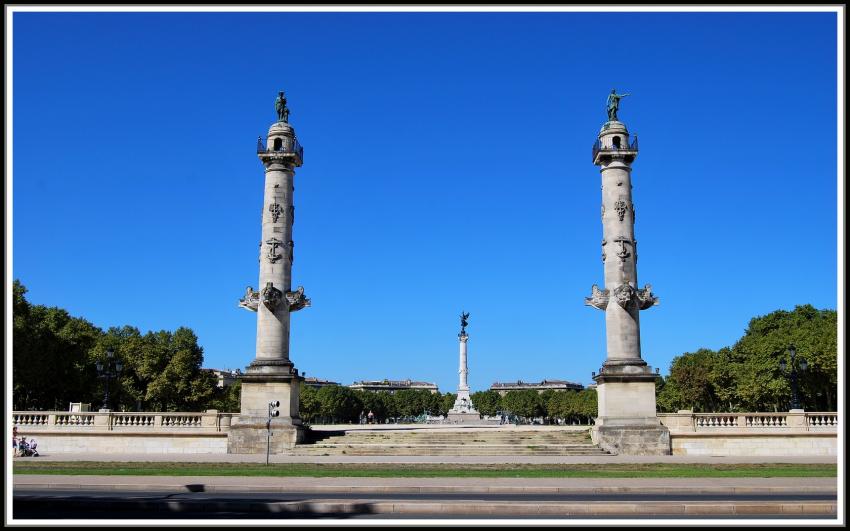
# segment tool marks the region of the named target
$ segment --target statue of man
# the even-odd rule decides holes
[[[286,105],[287,101],[283,91],[280,91],[275,101],[275,107],[278,117],[278,121],[288,122],[288,117],[289,111]]]
[[[608,121],[618,121],[617,114],[620,99],[624,97],[631,95],[629,94],[617,94],[616,89],[612,89],[611,93],[608,96],[606,104],[608,117]]]
[[[461,318],[462,332],[465,332],[465,328],[468,324],[468,321],[469,313],[466,313],[462,312]]]

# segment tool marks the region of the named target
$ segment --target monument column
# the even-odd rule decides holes
[[[637,272],[637,243],[634,230],[635,210],[632,198],[631,165],[638,153],[637,137],[631,139],[626,126],[617,119],[619,100],[628,94],[619,95],[613,89],[607,101],[608,120],[603,126],[593,147],[593,163],[600,167],[602,186],[601,218],[603,227],[602,252],[605,289],[593,284],[591,297],[585,299],[585,304],[605,311],[607,355],[599,374],[593,378],[597,382],[598,416],[592,434],[594,441],[609,452],[633,455],[665,455],[670,453],[669,431],[661,425],[656,416],[655,387],[656,375],[641,357],[639,312],[658,304],[649,284],[638,289]]]
[[[302,379],[289,357],[290,313],[311,305],[302,287],[291,291],[291,275],[294,258],[294,243],[292,237],[294,218],[294,204],[293,200],[295,168],[302,165],[303,151],[288,120],[289,111],[284,93],[280,92],[275,103],[278,119],[269,129],[265,144],[258,138],[257,153],[265,169],[264,195],[261,218],[262,224],[259,258],[259,277],[258,292],[249,287],[239,305],[243,308],[257,313],[256,355],[242,376],[241,409],[239,419],[231,424],[228,448],[229,453],[257,453],[266,451],[267,424],[269,420],[269,402],[280,401],[279,416],[271,420],[271,430],[274,434],[272,447],[278,451],[288,448],[303,439],[304,430],[299,414],[299,386]]]
[[[468,378],[467,351],[468,334],[466,333],[465,328],[468,324],[469,313],[462,313],[461,318],[461,331],[458,336],[460,344],[459,351],[459,383],[457,397],[453,406],[447,414],[448,420],[457,423],[468,423],[480,421],[481,415],[474,407],[469,393]]]

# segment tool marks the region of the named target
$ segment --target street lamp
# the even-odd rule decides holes
[[[784,358],[780,361],[779,366],[780,370],[786,375],[790,377],[792,393],[791,409],[802,409],[798,392],[798,374],[806,371],[808,366],[807,362],[803,357],[796,361],[797,352],[794,345],[791,345],[787,348],[790,355],[790,367],[786,363]],[[785,370],[790,368],[790,372]]]
[[[268,407],[267,436],[267,453],[266,464],[269,465],[270,443],[270,438],[272,434],[271,427],[272,419],[277,417],[281,414],[277,408],[281,407],[280,406],[280,401],[275,400],[270,402]]]
[[[101,411],[110,411],[109,406],[109,383],[111,378],[117,378],[120,374],[123,368],[122,360],[114,358],[114,353],[112,349],[108,349],[106,353],[106,364],[99,360],[96,363],[97,377],[105,380],[103,406]]]

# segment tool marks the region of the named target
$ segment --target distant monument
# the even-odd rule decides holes
[[[259,255],[259,290],[248,287],[238,306],[257,313],[256,357],[241,376],[241,411],[238,419],[232,423],[228,438],[228,453],[266,453],[267,435],[271,430],[271,453],[278,453],[303,440],[304,430],[299,413],[299,386],[302,379],[289,357],[290,313],[311,305],[302,287],[292,291],[291,280],[292,265],[294,258],[292,232],[294,217],[293,197],[295,168],[303,164],[303,151],[288,120],[289,112],[284,94],[281,90],[275,103],[278,121],[272,124],[268,132],[266,145],[258,139],[257,153],[265,168],[264,200],[262,210],[262,236]],[[280,401],[279,416],[271,419],[269,402]]]
[[[447,415],[448,420],[452,422],[459,423],[479,422],[482,419],[480,413],[475,409],[470,397],[468,382],[467,349],[468,334],[466,333],[465,329],[468,324],[469,313],[462,312],[461,317],[461,331],[458,336],[460,341],[459,382],[457,397],[453,406],[449,411]]]
[[[656,415],[655,383],[657,376],[641,357],[639,312],[657,304],[658,300],[648,283],[644,288],[638,288],[636,264],[637,252],[634,234],[635,210],[632,200],[631,165],[638,153],[637,136],[631,142],[626,126],[617,119],[620,98],[625,97],[612,90],[607,101],[608,120],[603,126],[593,147],[593,163],[601,167],[602,185],[602,201],[601,214],[603,227],[602,256],[604,267],[604,290],[593,284],[591,297],[586,298],[585,304],[605,311],[606,323],[607,358],[595,379],[597,383],[598,417],[591,433],[593,440],[603,448],[613,453],[633,455],[666,455],[671,453],[669,430],[661,425]]]

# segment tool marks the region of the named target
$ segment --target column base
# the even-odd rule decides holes
[[[658,377],[642,359],[633,360],[609,360],[603,365],[601,373],[593,378],[597,382],[598,414],[595,425],[591,432],[593,442],[609,453],[627,455],[670,455],[671,451],[669,430],[657,419],[655,385]]]
[[[251,454],[265,453],[267,449],[267,437],[272,453],[280,453],[291,449],[305,438],[306,429],[303,425],[299,413],[300,384],[303,378],[299,377],[291,362],[284,365],[252,363],[241,377],[241,409],[239,417],[232,420],[228,436],[228,453]],[[269,404],[278,400],[281,404],[276,408],[280,415],[271,420],[271,437],[268,438]]]
[[[467,412],[459,412],[449,411],[447,414],[447,419],[450,423],[465,424],[476,424],[482,421],[480,413],[474,410]]]
[[[666,427],[659,424],[642,424],[622,425],[606,424],[594,426],[591,431],[591,438],[594,444],[614,455],[671,455],[670,433]]]
[[[284,424],[273,422],[271,426],[270,437],[267,428],[267,419],[259,418],[244,418],[240,417],[238,421],[232,422],[228,435],[228,454],[264,454],[268,452],[273,455],[286,453],[293,449],[295,445],[303,441],[305,437],[306,429],[301,425]]]

